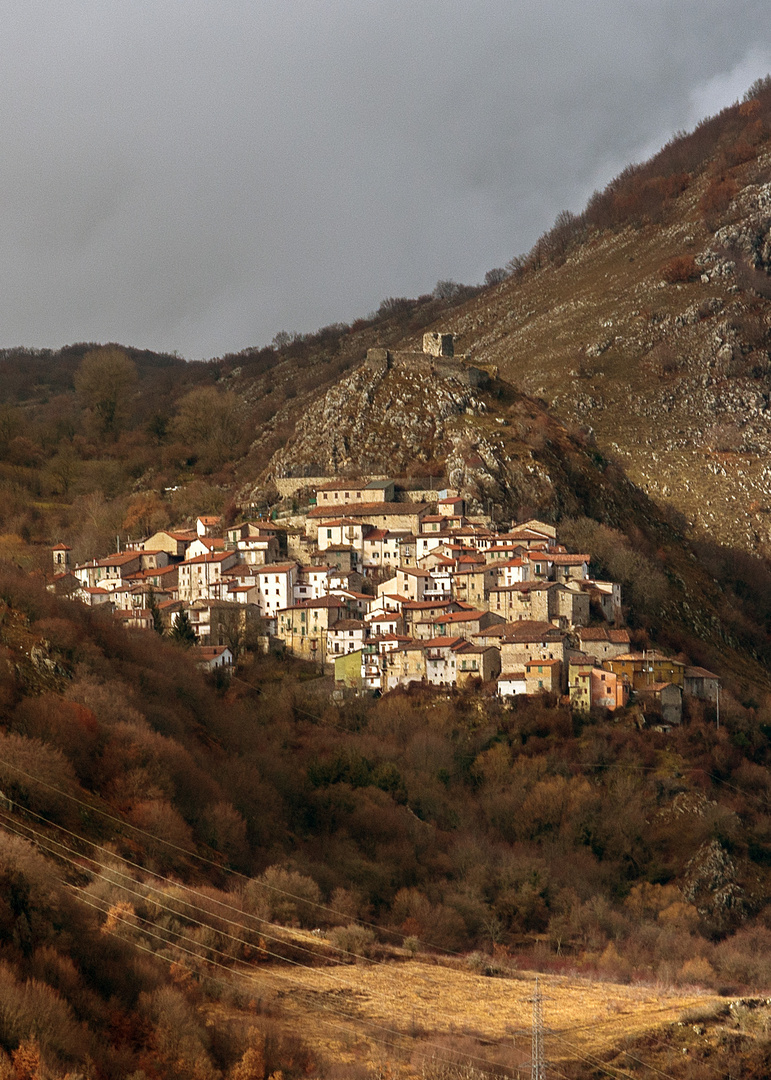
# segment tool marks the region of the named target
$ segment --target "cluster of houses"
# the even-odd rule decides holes
[[[633,695],[642,707],[672,724],[681,720],[683,694],[717,702],[720,687],[716,675],[654,652],[634,653],[623,622],[620,585],[590,576],[591,553],[568,553],[552,525],[531,519],[502,532],[485,519],[468,515],[463,497],[447,488],[420,502],[399,500],[392,479],[330,480],[316,485],[306,511],[290,527],[271,521],[246,521],[224,529],[219,518],[200,516],[190,531],[162,530],[114,554],[73,566],[67,545],[53,547],[54,577],[51,587],[93,605],[109,605],[115,617],[138,629],[173,628],[184,612],[200,643],[200,663],[210,668],[232,664],[243,645],[272,644],[334,673],[338,692],[385,692],[414,683],[453,688],[473,683],[506,697],[547,693],[568,698],[580,709],[624,707]]]

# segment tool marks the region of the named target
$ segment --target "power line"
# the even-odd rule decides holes
[[[346,914],[326,905],[312,901],[260,880],[249,876],[156,835],[83,800],[35,776],[14,763],[0,757],[0,763],[46,789],[54,792],[82,807],[99,814],[122,827],[130,829],[139,834],[191,858],[213,867],[219,871],[248,882],[253,883],[266,890],[310,906],[318,910],[375,930],[384,931],[382,927],[375,923],[360,919],[352,919]],[[449,955],[459,956],[463,955],[455,950],[451,950],[428,941],[418,939],[420,944]],[[22,807],[25,812],[32,812]]]
[[[79,861],[61,853],[67,851],[81,859],[86,859],[103,869],[105,873],[96,873],[91,871],[96,878],[106,881],[125,892],[145,900],[146,896],[138,891],[112,881],[108,875],[114,875],[126,877],[112,867],[106,867],[95,859],[83,855],[59,841],[47,837],[25,823],[13,822],[19,829],[23,829],[32,834],[35,842],[40,849],[70,864],[77,870],[82,873],[84,868]],[[155,889],[146,883],[142,883],[144,888],[157,893],[161,896],[161,900],[153,899],[153,903],[161,910],[176,918],[182,918],[198,926],[213,930],[217,933],[229,938],[251,948],[255,947],[253,942],[248,942],[244,940],[185,914],[162,902],[167,896],[162,890]],[[308,971],[307,965],[267,949],[264,945],[259,945],[260,951],[277,960]],[[329,972],[323,969],[317,969],[325,978],[330,979],[352,990],[356,988],[354,984],[342,978],[336,973]],[[286,973],[275,972],[275,976],[293,983],[303,989],[308,985]],[[212,945],[207,945],[207,951],[216,953],[234,963],[243,963],[237,958],[231,957],[226,953]],[[142,931],[172,947],[177,947],[178,942],[174,942],[152,931]],[[198,945],[194,940],[189,938],[180,931],[171,929],[167,932],[175,935],[181,940],[186,940],[193,944]],[[24,839],[30,840],[30,838],[6,822],[5,827],[11,832]],[[99,908],[103,912],[131,925],[130,921],[123,918],[116,912]],[[363,1021],[381,1028],[391,1034],[402,1034],[398,1030],[376,1025],[376,1021]],[[225,967],[207,957],[202,957],[197,953],[189,953],[206,962],[217,963],[217,966]],[[155,926],[152,922],[135,913],[135,917],[149,926]],[[452,1025],[456,1018],[440,1012],[440,1015]],[[185,901],[179,901],[196,910],[203,910],[205,914],[212,914]],[[348,1017],[347,1013],[338,1013],[337,1015]],[[239,970],[226,967],[228,971]],[[62,850],[53,850],[48,845]],[[137,884],[133,878],[128,879]],[[284,942],[284,939],[273,939]],[[232,923],[232,919],[224,921]],[[389,967],[385,964],[380,965],[384,967]],[[326,1010],[326,1006],[319,1007]],[[186,952],[191,950],[182,950]]]

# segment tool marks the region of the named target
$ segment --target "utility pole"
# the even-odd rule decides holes
[[[542,998],[540,991],[538,975],[536,978],[533,999],[531,1069],[531,1080],[545,1080],[544,1037]]]

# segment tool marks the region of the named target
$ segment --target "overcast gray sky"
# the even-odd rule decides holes
[[[416,296],[446,277],[471,284],[531,245],[562,209],[580,210],[588,197],[631,161],[644,159],[678,130],[736,100],[754,79],[771,71],[771,16],[765,0],[277,0],[28,0],[3,10],[0,74],[0,215],[0,345],[58,346],[73,341],[114,341],[202,358],[269,342],[277,330],[304,331],[369,313],[387,296]]]

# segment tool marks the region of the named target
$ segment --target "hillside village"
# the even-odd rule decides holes
[[[128,627],[187,636],[196,646],[201,666],[211,670],[232,667],[243,648],[277,649],[318,665],[319,670],[335,676],[335,693],[381,693],[415,684],[452,688],[471,685],[508,699],[518,695],[551,694],[582,710],[623,708],[634,699],[636,716],[667,725],[681,722],[684,694],[719,705],[719,679],[712,673],[656,652],[634,652],[624,622],[620,584],[590,577],[591,552],[571,553],[561,544],[555,526],[531,519],[502,530],[484,515],[471,514],[458,490],[399,490],[389,477],[323,478],[284,480],[285,510],[224,528],[219,517],[199,516],[191,530],[162,530],[100,559],[73,566],[68,545],[54,546],[52,590],[109,611]],[[424,361],[457,368],[462,377],[478,380],[480,374],[453,356],[452,335],[430,334],[424,342]],[[405,362],[380,349],[367,363]]]

